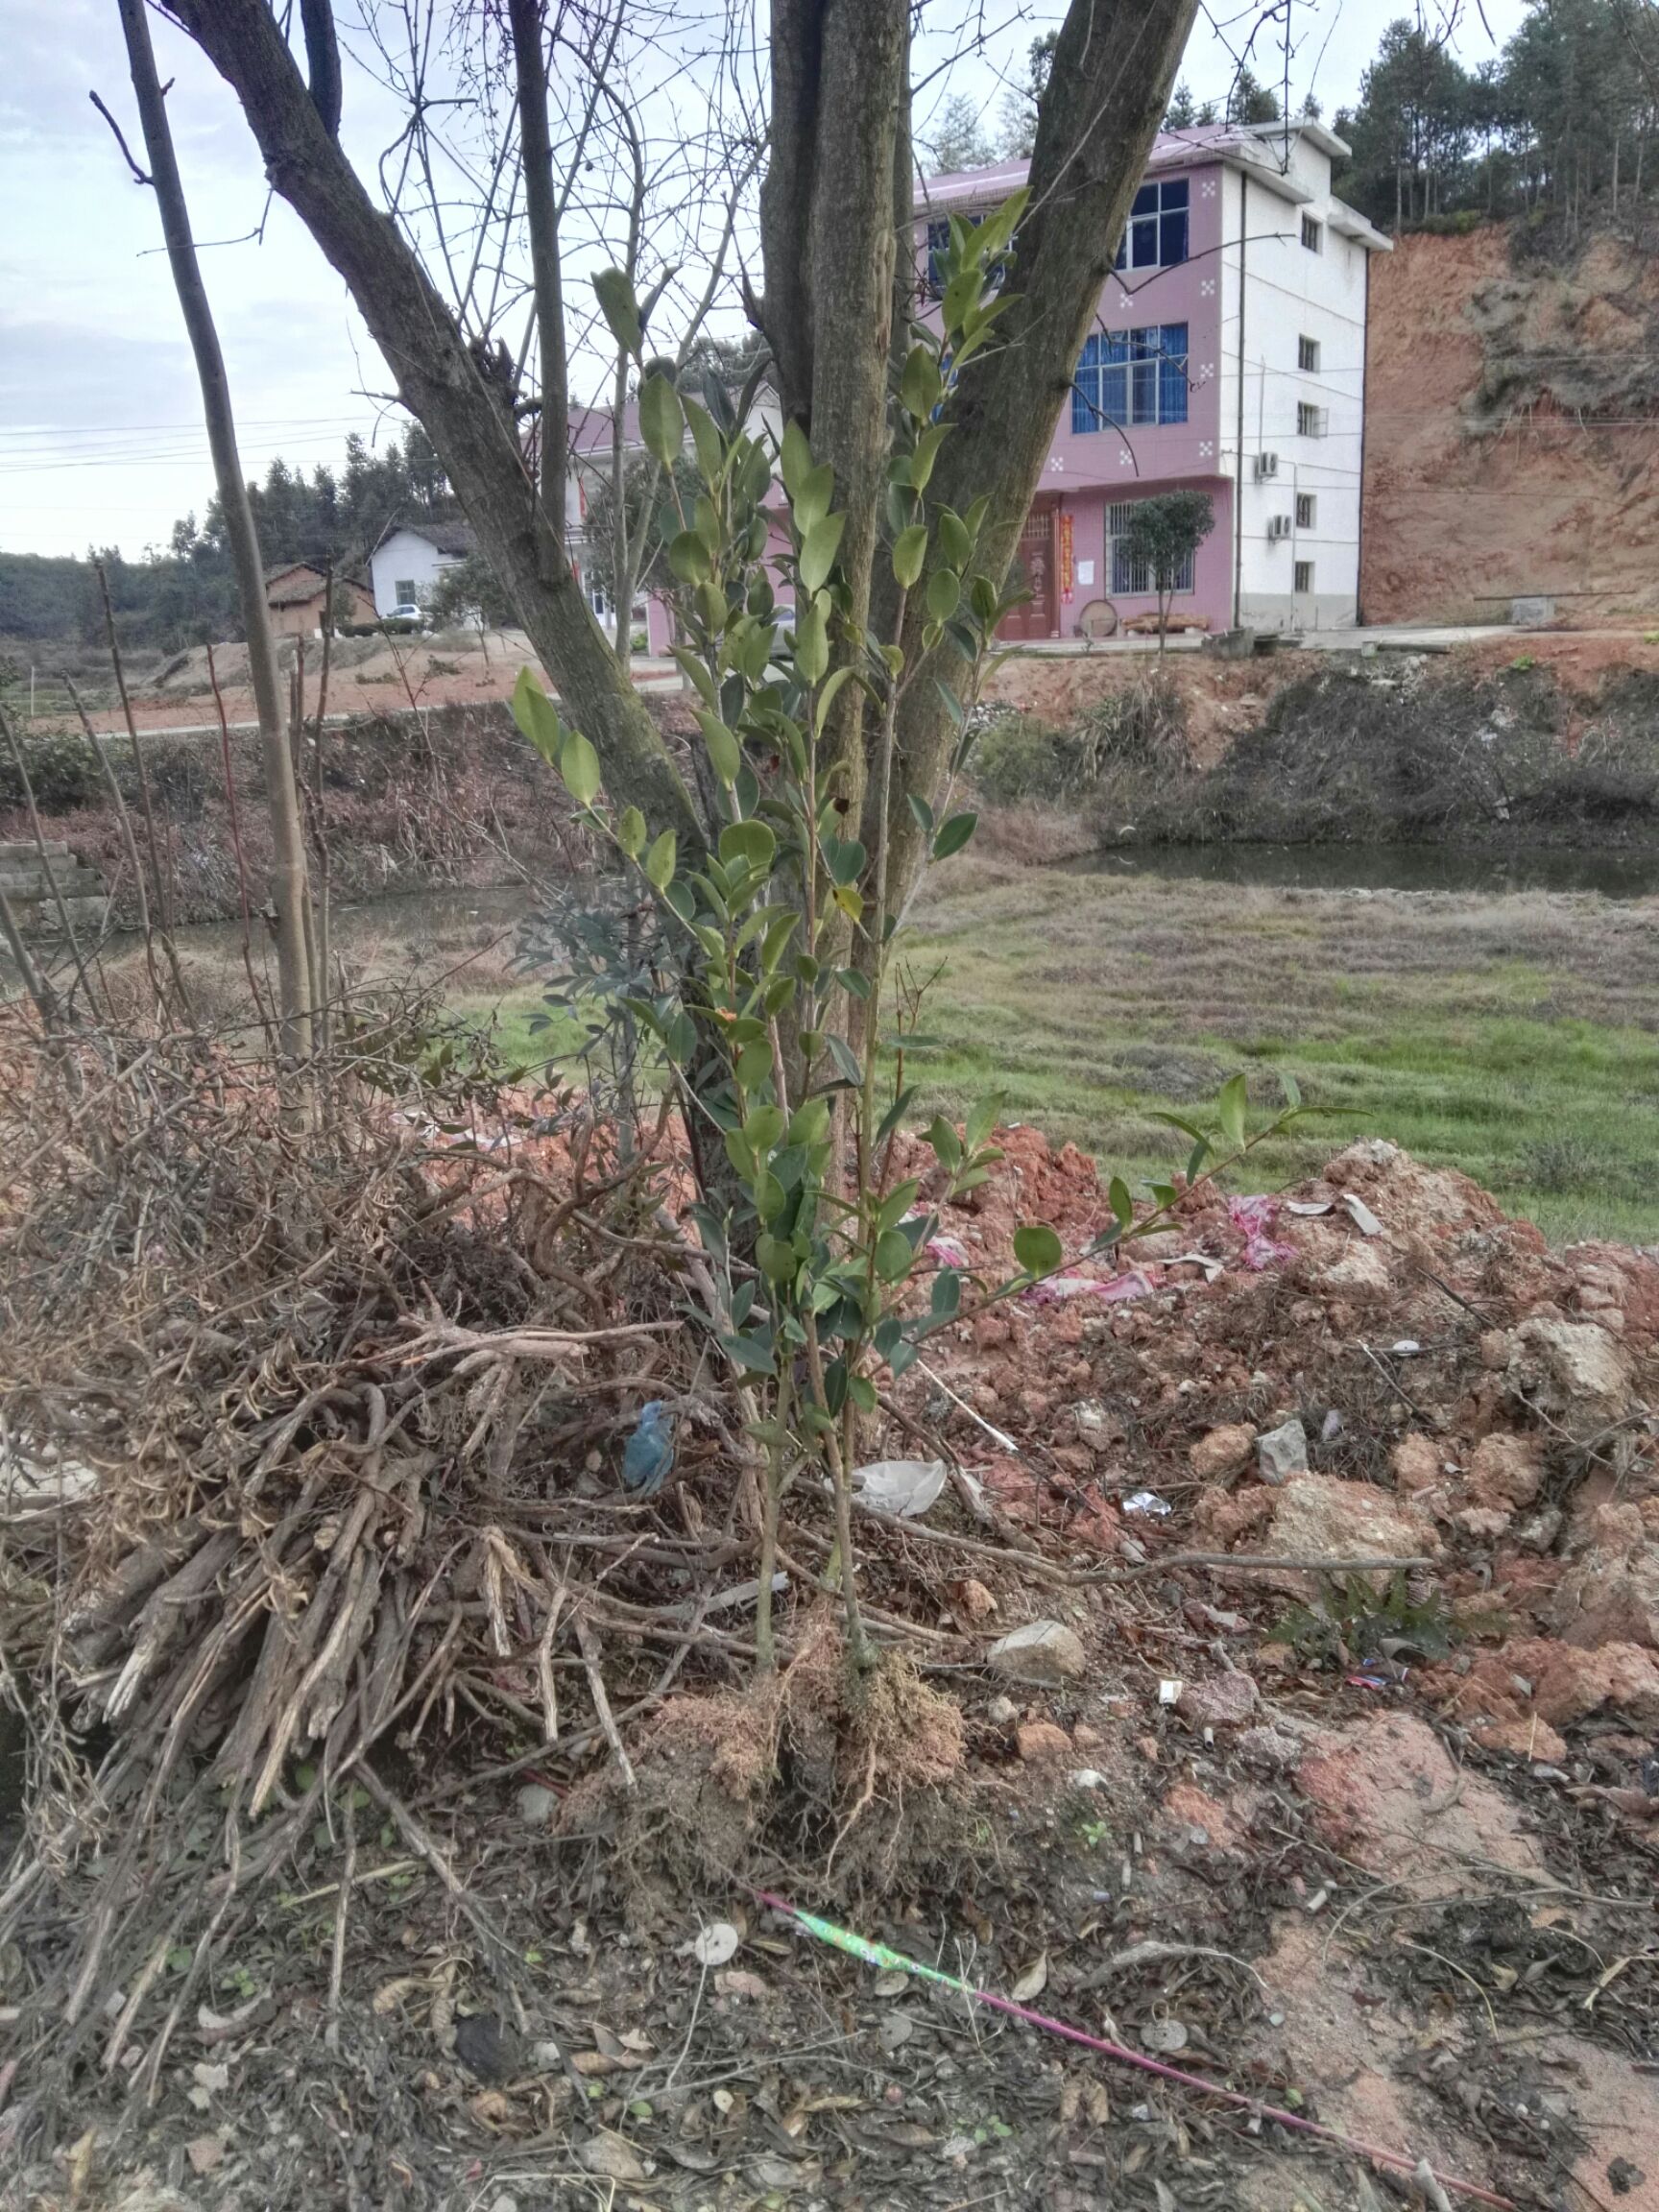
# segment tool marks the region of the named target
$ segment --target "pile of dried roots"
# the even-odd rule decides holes
[[[154,2096],[174,2026],[199,2000],[211,1963],[301,1839],[341,1819],[366,1791],[477,1921],[421,1811],[459,1788],[528,1767],[604,1768],[643,1813],[623,1734],[676,1688],[747,1697],[761,1512],[743,1394],[706,1328],[717,1288],[675,1221],[684,1177],[662,1125],[622,1142],[575,1093],[528,1099],[460,1087],[441,1099],[387,1063],[337,1070],[303,1114],[258,1070],[182,1040],[43,1040],[14,1017],[0,1035],[0,1687],[22,1743],[0,1831],[14,1848],[0,1887],[0,1955],[22,1962],[4,1992],[13,2049],[52,2054],[30,2073],[40,2124],[89,2058],[132,2063],[139,2008],[165,2009],[135,2078]],[[812,1487],[792,1502],[779,1558],[813,1617],[785,1620],[781,1657],[821,1669],[834,1601],[828,1510]],[[889,1541],[870,1618],[878,1638],[926,1649],[949,1643],[931,1589],[948,1564]],[[650,1504],[628,1500],[616,1478],[622,1439],[648,1398],[668,1401],[680,1437],[675,1482]],[[825,1768],[854,1818],[870,1804],[880,1714]],[[902,1668],[872,1689],[926,1705],[932,1696]]]
[[[521,1107],[337,1082],[326,1120],[292,1115],[269,1084],[184,1044],[42,1049],[20,1024],[6,1034],[0,1390],[0,1599],[7,1696],[27,1721],[21,1834],[0,1902],[0,1936],[22,1940],[32,1965],[26,2010],[120,2044],[167,1957],[193,1945],[197,1966],[171,1994],[177,2017],[236,1901],[335,1803],[349,1775],[407,1814],[368,1759],[377,1745],[417,1784],[432,1744],[489,1734],[474,1760],[590,1736],[623,1757],[606,1670],[636,1703],[663,1694],[695,1641],[706,1660],[742,1644],[701,1619],[698,1598],[749,1543],[731,1532],[742,1455],[687,1310],[691,1260],[662,1205],[673,1170],[643,1149],[624,1159],[570,1095]],[[615,1442],[648,1396],[679,1404],[693,1474],[666,1514],[626,1503],[615,1482]],[[572,1670],[584,1686],[574,1732],[561,1686]],[[126,1993],[113,2036],[104,2007],[110,1988]]]

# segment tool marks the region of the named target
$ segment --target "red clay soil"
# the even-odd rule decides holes
[[[1372,261],[1361,601],[1368,622],[1502,620],[1511,594],[1560,593],[1559,614],[1573,624],[1653,616],[1659,605],[1659,423],[1619,407],[1599,410],[1607,421],[1581,420],[1565,397],[1545,397],[1504,418],[1502,429],[1476,435],[1467,411],[1491,349],[1522,348],[1571,389],[1575,359],[1597,373],[1606,359],[1647,348],[1657,285],[1652,261],[1620,240],[1602,236],[1570,265],[1511,267],[1509,226],[1494,225],[1458,237],[1407,236]]]

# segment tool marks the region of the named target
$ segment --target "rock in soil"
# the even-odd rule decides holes
[[[1258,1437],[1256,1441],[1258,1471],[1262,1480],[1273,1487],[1281,1487],[1293,1476],[1307,1472],[1308,1466],[1308,1438],[1301,1418],[1292,1417],[1276,1429]]]
[[[1272,1519],[1260,1549],[1268,1553],[1293,1555],[1322,1562],[1363,1556],[1403,1557],[1425,1555],[1438,1549],[1438,1539],[1431,1524],[1410,1505],[1366,1483],[1313,1473],[1292,1476],[1275,1495]]]
[[[1256,1684],[1248,1674],[1237,1671],[1224,1673],[1205,1681],[1185,1683],[1176,1703],[1176,1711],[1194,1727],[1240,1727],[1252,1718],[1261,1700]]]
[[[1634,1403],[1631,1359],[1616,1337],[1596,1322],[1576,1323],[1535,1316],[1523,1322],[1512,1344],[1506,1377],[1510,1392],[1531,1407],[1555,1417],[1576,1439],[1585,1440],[1625,1418]]]
[[[1079,1677],[1086,1671],[1087,1659],[1083,1645],[1074,1632],[1062,1623],[1049,1620],[1040,1620],[1015,1628],[992,1646],[987,1655],[990,1665],[1000,1674],[1032,1681],[1055,1684]]]
[[[1205,1481],[1222,1480],[1241,1473],[1249,1464],[1252,1448],[1257,1440],[1257,1431],[1251,1424],[1227,1424],[1212,1429],[1189,1448],[1189,1465],[1194,1477]]]

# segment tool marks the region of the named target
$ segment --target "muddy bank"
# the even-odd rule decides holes
[[[309,826],[326,844],[332,895],[340,902],[358,902],[427,889],[498,886],[520,880],[521,873],[573,865],[580,856],[563,786],[516,730],[506,704],[494,700],[360,717],[307,739],[302,762]],[[247,730],[230,733],[228,757],[218,735],[148,736],[143,758],[175,921],[188,925],[238,917],[243,878],[254,908],[263,903],[272,852],[257,733]],[[65,840],[75,860],[98,870],[113,897],[113,918],[120,926],[135,926],[138,915],[119,822],[91,752],[78,733],[36,736],[30,748],[31,774],[49,838]],[[12,775],[0,775],[0,840],[29,838],[31,827]],[[123,739],[110,743],[129,807],[139,813],[139,773]]]
[[[1199,717],[1190,685],[1156,671],[1113,690],[1061,723],[1020,709],[991,709],[972,765],[982,793],[992,805],[1060,807],[1072,819],[1077,850],[1090,845],[1453,845],[1503,854],[1548,848],[1659,854],[1659,673],[1643,666],[1605,666],[1581,688],[1525,650],[1494,667],[1464,659],[1408,656],[1319,661],[1236,704],[1250,710],[1218,751],[1193,734]]]

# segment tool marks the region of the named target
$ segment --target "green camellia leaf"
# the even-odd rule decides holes
[[[947,423],[935,423],[922,433],[910,457],[909,480],[915,491],[924,492],[930,479],[939,447],[950,431],[950,425]]]
[[[919,421],[925,421],[937,403],[942,390],[942,381],[937,362],[930,348],[919,343],[911,349],[901,377],[900,398],[906,411]]]
[[[970,1153],[977,1151],[991,1134],[1001,1107],[1000,1094],[992,1094],[975,1101],[970,1109],[965,1120],[964,1141],[966,1148]]]
[[[768,1280],[781,1284],[793,1279],[799,1263],[792,1245],[786,1240],[763,1233],[757,1238],[755,1251],[757,1262]]]
[[[719,717],[704,709],[699,709],[697,715],[717,778],[729,787],[734,783],[742,762],[741,750],[736,736]]]
[[[700,473],[706,484],[714,485],[720,472],[722,454],[720,436],[709,412],[693,399],[685,398],[682,403],[685,417],[690,427]]]
[[[805,609],[799,610],[795,636],[794,658],[796,672],[804,683],[813,685],[823,680],[829,665],[828,616],[828,594],[814,596]]]
[[[954,1169],[963,1156],[963,1146],[953,1126],[942,1116],[936,1116],[926,1133],[926,1141],[934,1151],[941,1164],[948,1169]]]
[[[921,575],[926,552],[927,532],[926,524],[914,524],[901,533],[895,541],[893,549],[893,567],[896,580],[901,587],[907,589],[915,585]]]
[[[616,833],[619,846],[628,858],[637,858],[644,849],[647,833],[647,826],[643,815],[637,806],[630,805],[623,810],[618,822]]]
[[[1060,1238],[1050,1225],[1033,1222],[1022,1225],[1015,1233],[1013,1243],[1015,1257],[1022,1268],[1034,1277],[1046,1275],[1058,1267],[1063,1260],[1063,1248]]]
[[[643,866],[648,879],[659,891],[665,891],[673,878],[676,865],[676,833],[671,830],[663,830],[652,843],[644,857]]]
[[[567,735],[559,758],[560,773],[572,798],[579,806],[589,806],[601,788],[601,771],[597,754],[590,742],[580,733],[572,731]]]
[[[668,559],[671,571],[680,581],[695,585],[709,580],[711,575],[711,565],[709,553],[702,539],[694,531],[683,530],[672,541],[668,549]]]
[[[966,566],[972,551],[972,541],[966,524],[952,509],[942,507],[936,511],[935,519],[941,550],[949,565],[959,571]]]
[[[948,1267],[939,1270],[933,1279],[930,1296],[930,1310],[936,1320],[949,1320],[954,1316],[959,1308],[962,1277],[958,1270]]]
[[[1115,1216],[1119,1225],[1128,1226],[1133,1220],[1133,1202],[1128,1187],[1121,1177],[1113,1177],[1110,1182],[1108,1196]]]
[[[830,1118],[830,1101],[820,1096],[807,1100],[795,1112],[787,1131],[788,1142],[793,1145],[810,1145],[820,1142],[828,1135]]]
[[[787,1126],[787,1118],[781,1107],[774,1104],[765,1104],[753,1109],[743,1123],[743,1135],[757,1161],[776,1147],[783,1137]]]
[[[951,816],[941,826],[933,844],[932,856],[935,861],[947,859],[964,847],[973,835],[976,825],[976,814],[972,811],[963,811]]]
[[[867,850],[858,839],[844,839],[827,835],[823,841],[826,863],[834,882],[843,885],[855,882],[863,873],[868,861]]]
[[[914,1258],[910,1242],[897,1228],[884,1230],[876,1241],[875,1258],[877,1273],[882,1281],[892,1283],[902,1279],[910,1270]]]
[[[618,347],[632,357],[637,358],[641,349],[643,330],[633,284],[623,271],[610,267],[596,274],[591,280],[602,314]]]
[[[845,513],[828,516],[814,523],[806,533],[799,557],[799,575],[803,589],[814,593],[827,583],[834,562],[846,522]]]
[[[776,852],[776,836],[763,821],[746,820],[727,825],[721,831],[718,842],[718,853],[722,863],[729,867],[743,864],[758,871],[769,870]]]
[[[813,528],[828,516],[833,493],[833,471],[830,463],[824,463],[804,474],[792,498],[792,510],[796,526],[804,538],[809,536]]]
[[[684,420],[680,399],[668,378],[659,372],[646,376],[639,394],[638,418],[641,436],[653,456],[665,468],[671,467],[681,452],[684,431]]]
[[[781,471],[786,492],[792,501],[796,499],[800,486],[813,467],[809,445],[805,433],[798,422],[791,421],[784,429],[781,446]]]
[[[826,1040],[830,1057],[842,1081],[854,1086],[862,1083],[862,1070],[851,1048],[841,1037],[832,1033]]]
[[[1244,1073],[1234,1074],[1223,1086],[1217,1100],[1217,1112],[1222,1134],[1235,1150],[1242,1148],[1246,1135],[1247,1084]]]
[[[565,730],[555,708],[527,666],[520,670],[511,703],[514,718],[521,732],[549,764],[557,768],[565,737]]]
[[[936,569],[929,579],[926,591],[926,602],[929,613],[935,619],[942,622],[954,613],[961,594],[960,579],[951,568]]]

